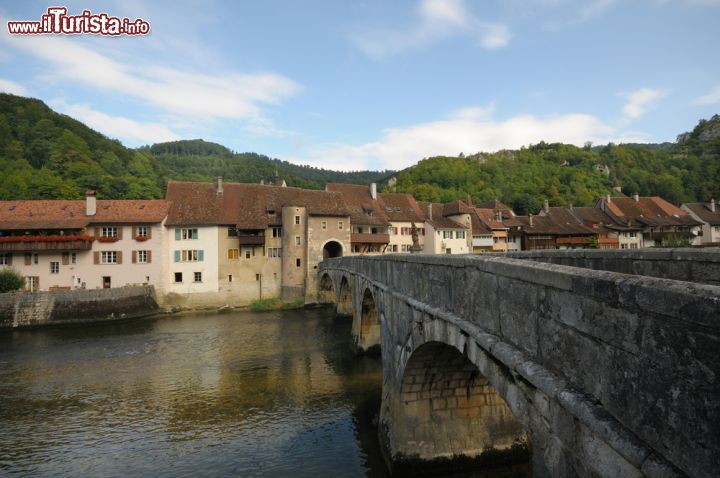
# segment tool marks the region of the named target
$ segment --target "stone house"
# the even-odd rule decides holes
[[[391,224],[378,198],[377,186],[374,182],[368,186],[363,185],[328,183],[325,191],[337,193],[341,195],[350,213],[351,233],[351,247],[350,252],[354,254],[380,254],[386,252],[390,243],[389,229]]]
[[[426,229],[424,247],[423,252],[431,254],[464,254],[472,252],[472,231],[471,208],[461,200],[444,204],[440,203],[418,202],[426,218],[425,225]]]

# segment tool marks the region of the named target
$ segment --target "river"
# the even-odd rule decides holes
[[[355,357],[350,348],[350,318],[336,318],[330,308],[260,313],[243,312],[207,315],[190,315],[83,326],[0,332],[0,473],[40,476],[308,476],[387,476],[371,422],[379,406],[382,372],[379,358]]]

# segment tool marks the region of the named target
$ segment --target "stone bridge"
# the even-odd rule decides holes
[[[380,351],[384,373],[379,433],[386,459],[395,472],[485,468],[499,462],[532,460],[533,476],[627,477],[720,476],[720,291],[715,275],[703,283],[684,281],[680,270],[702,270],[705,275],[720,270],[720,249],[708,250],[692,257],[671,252],[649,265],[644,253],[623,254],[624,265],[610,259],[621,257],[606,251],[607,261],[576,256],[572,266],[561,264],[558,255],[468,256],[390,255],[328,259],[319,266],[319,302],[336,302],[338,314],[352,315],[354,343],[359,351]],[[681,261],[703,264],[682,267]],[[616,272],[619,267],[634,273]],[[663,276],[670,269],[672,280]],[[673,268],[663,262],[676,261]]]

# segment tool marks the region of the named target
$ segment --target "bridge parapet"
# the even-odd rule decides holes
[[[651,249],[599,250],[586,249],[570,250],[538,250],[507,253],[507,257],[592,269],[663,278],[716,285],[720,285],[720,248],[710,248],[696,249],[686,248],[666,249]]]
[[[385,427],[388,454],[395,458],[398,450],[408,450],[402,443],[402,434],[393,431],[401,402],[404,368],[414,351],[430,341],[448,344],[467,357],[490,382],[531,435],[536,474],[546,471],[553,476],[713,476],[720,467],[720,353],[720,287],[716,286],[501,257],[467,256],[388,255],[379,257],[344,257],[323,262],[318,273],[330,275],[335,284],[344,277],[354,282],[353,301],[359,303],[366,288],[374,294],[381,324],[382,353],[385,373],[381,421]]]

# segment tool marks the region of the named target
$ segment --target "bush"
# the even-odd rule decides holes
[[[305,304],[305,303],[304,299],[300,298],[298,298],[291,302],[283,303],[282,307],[284,308],[282,309],[294,309],[303,308]]]
[[[15,269],[9,269],[5,268],[5,269],[0,270],[0,293],[4,293],[21,289],[25,284],[25,280],[23,276],[19,274]]]
[[[661,247],[666,248],[681,248],[692,247],[690,240],[686,238],[672,235],[665,237],[662,241]]]
[[[281,308],[282,304],[280,300],[276,298],[268,298],[266,299],[256,299],[252,301],[249,305],[249,309],[254,312],[267,311]]]

